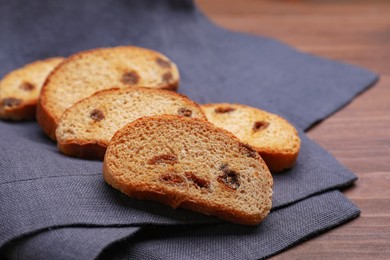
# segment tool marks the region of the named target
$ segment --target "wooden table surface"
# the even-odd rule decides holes
[[[310,130],[307,135],[330,152],[346,166],[358,175],[359,179],[353,186],[342,192],[362,210],[360,217],[344,225],[303,243],[274,257],[278,259],[390,259],[390,1],[386,0],[321,0],[302,1],[296,0],[197,0],[198,5],[216,24],[235,31],[272,37],[294,46],[301,51],[366,67],[380,74],[380,81],[372,88],[362,94],[345,107]]]

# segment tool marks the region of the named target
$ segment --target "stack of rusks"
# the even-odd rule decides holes
[[[239,224],[256,225],[269,214],[272,203],[273,174],[291,168],[298,157],[300,142],[296,129],[280,116],[247,105],[225,103],[200,105],[185,96],[175,92],[179,85],[179,72],[175,63],[162,54],[152,50],[131,46],[109,47],[79,52],[67,58],[58,57],[37,61],[9,73],[0,81],[0,117],[5,120],[36,120],[48,137],[57,142],[58,149],[63,155],[89,159],[104,160],[102,173],[106,182],[114,188],[133,198],[159,201],[174,208],[179,207],[214,216]]]

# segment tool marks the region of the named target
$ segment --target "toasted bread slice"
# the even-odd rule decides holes
[[[79,100],[87,97],[100,90],[115,87],[144,86],[154,88],[177,89],[179,80],[179,73],[176,65],[165,56],[157,52],[147,49],[129,46],[121,46],[119,47],[95,49],[78,53],[71,56],[55,69],[48,78],[43,87],[37,109],[37,121],[47,135],[55,141],[55,131],[58,121],[65,110]]]
[[[103,172],[105,180],[113,187],[134,198],[155,200],[175,208],[180,207],[185,208],[208,215],[213,215],[232,222],[250,225],[256,225],[267,216],[271,208],[271,203],[273,179],[266,165],[257,152],[229,132],[204,120],[168,115],[152,117],[143,117],[127,125],[115,133],[108,147],[104,161]]]
[[[64,58],[60,57],[46,59],[33,62],[11,72],[4,77],[0,82],[0,118],[12,120],[24,120],[35,119],[36,105],[41,88],[46,78],[49,74]]]
[[[180,115],[189,117],[206,119],[202,109],[195,103],[186,97],[175,92],[166,90],[135,87],[129,87],[127,88],[119,88],[100,91],[91,96],[76,103],[65,111],[59,122],[56,132],[57,141],[59,150],[64,154],[77,157],[103,160],[105,151],[114,133],[127,124],[141,117],[168,114]]]
[[[243,105],[222,103],[220,104],[210,104],[201,106],[205,113],[209,121],[231,132],[244,142],[252,146],[258,150],[261,156],[268,166],[271,172],[279,172],[292,167],[298,156],[300,148],[300,139],[295,128],[283,118],[277,115],[258,109]]]

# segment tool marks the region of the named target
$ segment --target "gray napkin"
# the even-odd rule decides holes
[[[220,258],[222,254],[206,249],[213,246],[239,248],[249,258],[258,258],[271,255],[313,235],[338,225],[358,215],[360,211],[337,191],[314,196],[322,192],[348,185],[357,178],[324,150],[300,132],[303,147],[295,168],[275,177],[273,212],[261,226],[253,228],[223,223],[218,219],[182,210],[174,210],[157,203],[133,200],[108,187],[101,177],[101,162],[69,158],[59,154],[54,143],[47,139],[34,122],[20,123],[0,122],[0,243],[0,251],[10,258],[26,258],[30,255],[42,259],[84,259],[96,257],[105,249],[102,256],[116,252],[118,257],[177,258]],[[210,23],[191,1],[179,0],[113,0],[96,0],[72,1],[58,0],[14,1],[0,0],[0,76],[26,62],[57,55],[68,55],[76,51],[102,46],[135,45],[152,48],[163,52],[178,64],[182,77],[180,91],[198,102],[236,102],[250,105],[278,113],[287,118],[301,130],[332,113],[374,82],[378,76],[364,69],[303,54],[275,40],[229,32]],[[328,206],[336,209],[329,213]],[[311,220],[310,225],[301,224]],[[126,238],[125,242],[114,243]]]
[[[347,221],[358,216],[359,212],[353,204],[337,191],[332,191],[315,196],[292,205],[272,212],[265,221],[256,227],[248,227],[226,223],[186,226],[146,226],[139,230],[133,227],[110,228],[92,227],[66,227],[42,232],[39,236],[28,236],[6,246],[5,250],[11,259],[92,259],[99,255],[99,259],[235,259],[259,259],[273,255],[311,237],[342,224]]]

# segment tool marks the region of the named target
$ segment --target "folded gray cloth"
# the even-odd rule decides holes
[[[315,196],[292,205],[272,212],[266,220],[256,227],[248,227],[226,223],[189,226],[147,226],[139,230],[133,227],[110,228],[90,227],[66,227],[42,232],[39,236],[28,236],[9,244],[5,249],[11,259],[92,259],[99,255],[99,259],[257,259],[273,255],[298,243],[358,216],[359,210],[338,191],[332,191]]]
[[[173,249],[182,245],[192,258],[219,258],[205,248],[215,245],[214,236],[220,235],[219,245],[245,249],[247,258],[258,258],[271,255],[300,241],[355,217],[360,211],[338,192],[311,197],[322,192],[348,185],[357,177],[343,167],[328,153],[300,132],[302,140],[302,150],[296,166],[291,170],[275,176],[273,212],[261,226],[253,228],[221,223],[218,219],[182,210],[174,210],[157,203],[133,200],[106,185],[101,176],[101,162],[69,158],[59,154],[54,143],[46,138],[34,122],[20,123],[0,122],[0,175],[0,250],[10,258],[28,258],[29,254],[41,259],[62,259],[82,259],[96,257],[104,247],[107,255],[116,247],[128,257],[142,256],[150,258],[172,257],[186,258]],[[374,82],[378,76],[364,69],[303,54],[275,40],[234,33],[221,29],[209,22],[190,0],[94,0],[74,1],[58,0],[14,1],[0,0],[0,76],[24,63],[56,55],[68,55],[76,51],[97,47],[131,44],[156,49],[166,54],[178,64],[182,76],[180,91],[198,102],[236,102],[250,105],[278,113],[287,118],[300,129],[305,129],[332,113]],[[298,218],[301,222],[309,219],[316,220],[306,227],[292,230]],[[324,205],[334,205],[337,209],[331,216],[323,215]],[[116,240],[130,237],[125,243],[128,250],[123,249],[122,244],[112,245]],[[261,240],[271,236],[279,238],[295,233],[281,242],[277,239]],[[169,227],[152,229],[156,234],[148,232],[150,225]],[[240,239],[222,238],[226,232]],[[271,228],[277,222],[285,228]],[[188,237],[185,233],[195,231],[194,237]],[[200,247],[190,246],[196,240]],[[79,253],[70,252],[79,249]]]
[[[92,259],[97,257],[109,244],[121,241],[125,238],[128,239],[135,235],[140,229],[139,227],[96,227],[90,226],[76,227],[72,226],[53,229],[44,230],[37,236],[34,234],[26,236],[8,244],[3,250],[9,259],[62,259],[66,260],[73,259]]]

